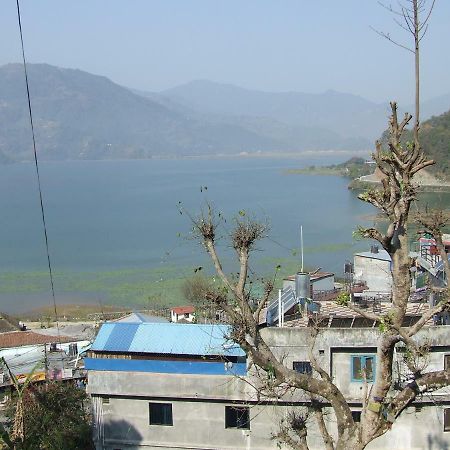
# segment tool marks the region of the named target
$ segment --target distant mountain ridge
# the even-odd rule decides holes
[[[355,96],[330,91],[324,94],[278,93],[265,93],[209,82],[195,82],[159,93],[146,93],[119,86],[107,78],[72,69],[64,69],[44,64],[28,64],[28,70],[37,144],[40,158],[50,160],[172,157],[265,152],[278,153],[291,153],[309,150],[364,150],[372,147],[372,134],[379,135],[385,126],[387,114],[383,105],[377,105]],[[22,65],[9,64],[0,68],[0,163],[31,160],[31,138]]]
[[[321,94],[310,94],[298,92],[283,92],[279,93],[258,91],[246,89],[227,84],[223,84],[202,80],[198,80],[161,92],[163,96],[198,111],[234,116],[238,115],[245,116],[270,118],[289,125],[326,129],[344,137],[360,138],[372,140],[383,130],[388,112],[387,105],[379,105],[355,95],[341,93],[331,90]]]
[[[260,136],[241,127],[224,124],[211,124],[187,118],[174,109],[170,109],[159,103],[135,94],[103,77],[72,69],[63,69],[43,64],[29,64],[28,69],[37,143],[41,158],[52,160],[169,157],[249,151],[267,151],[282,147],[282,144]],[[31,156],[31,138],[22,67],[16,63],[0,67],[0,158],[3,162],[29,160]]]

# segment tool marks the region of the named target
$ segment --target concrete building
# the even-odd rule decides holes
[[[419,239],[418,246],[418,252],[416,258],[416,265],[418,270],[415,273],[416,282],[418,286],[425,286],[429,280],[434,287],[446,287],[448,283],[444,269],[444,265],[434,239],[429,236],[424,236]],[[443,242],[448,259],[450,260],[450,234],[442,234]]]
[[[441,258],[434,239],[430,235],[420,236],[418,243],[419,251],[419,257],[429,263],[433,268],[441,259]],[[450,253],[450,234],[443,234],[442,238],[445,249],[447,253]]]
[[[249,367],[244,353],[227,339],[229,327],[217,325],[107,323],[103,325],[85,362],[89,375],[88,391],[93,398],[96,448],[108,450],[145,448],[154,449],[272,449],[277,447],[271,436],[277,432],[280,422],[291,409],[304,409],[310,399],[300,392],[286,394],[279,398],[259,395],[255,388],[261,382],[253,366]],[[375,375],[376,349],[374,345],[380,333],[377,328],[327,328],[320,333],[315,346],[320,364],[329,372],[350,403],[356,420],[361,410],[363,385],[361,371],[365,368],[369,384]],[[448,388],[422,398],[409,407],[393,425],[392,430],[369,446],[369,450],[386,449],[438,449],[450,445],[450,398]],[[269,327],[261,330],[263,337],[276,354],[283,357],[287,366],[313,375],[309,360],[310,332],[307,327]],[[450,366],[449,327],[445,326],[426,327],[420,334],[431,343],[427,369],[432,370]],[[396,372],[393,392],[406,381],[400,348],[395,357]],[[310,449],[323,449],[323,441],[313,425],[308,431]],[[333,414],[325,415],[330,430],[334,427]]]
[[[364,296],[369,296],[384,295],[389,296],[392,291],[392,280],[391,259],[389,255],[384,249],[380,250],[377,245],[372,245],[370,252],[362,252],[354,254],[354,282],[363,283],[367,286],[367,290],[364,291]]]

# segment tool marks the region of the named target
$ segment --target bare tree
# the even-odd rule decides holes
[[[363,409],[360,422],[355,422],[345,397],[333,381],[329,373],[320,366],[315,357],[312,344],[310,355],[311,364],[317,376],[312,377],[284,366],[283,358],[277,357],[263,338],[260,331],[260,316],[272,293],[273,283],[267,281],[265,291],[256,304],[251,302],[247,284],[251,251],[259,240],[266,236],[266,226],[245,216],[238,217],[230,236],[239,264],[237,276],[229,276],[223,269],[217,246],[217,238],[220,220],[210,206],[192,221],[194,232],[208,253],[223,284],[222,289],[209,291],[205,297],[225,311],[232,329],[231,338],[243,348],[252,362],[270,376],[273,386],[283,386],[304,391],[310,395],[311,406],[306,413],[294,413],[285,421],[276,438],[296,449],[307,449],[308,420],[314,417],[327,449],[364,449],[370,442],[387,432],[398,417],[419,395],[450,385],[450,371],[445,370],[425,372],[424,367],[416,363],[426,353],[426,343],[422,342],[418,333],[433,315],[450,307],[449,291],[436,306],[428,310],[417,323],[409,327],[403,325],[410,293],[412,260],[409,255],[408,236],[408,221],[411,206],[416,198],[415,174],[435,162],[427,159],[421,147],[419,137],[419,44],[427,25],[430,9],[424,22],[420,23],[420,15],[424,13],[424,0],[408,0],[407,6],[401,6],[400,15],[404,21],[404,27],[414,35],[416,86],[416,105],[413,142],[403,144],[402,137],[412,117],[409,113],[399,120],[395,101],[391,103],[388,149],[383,149],[381,143],[377,142],[373,158],[383,175],[382,186],[359,195],[360,199],[373,205],[387,217],[389,223],[385,233],[375,228],[359,228],[361,236],[378,241],[391,257],[393,282],[391,307],[384,316],[360,310],[350,303],[346,304],[359,313],[384,325],[377,343],[376,377],[370,391],[366,388],[362,398]],[[396,345],[402,345],[405,349],[410,376],[409,382],[400,390],[393,390],[393,364]],[[434,236],[445,264],[448,279],[450,271],[441,236],[442,222],[435,218],[427,222],[424,217],[423,222]],[[323,413],[326,404],[333,410],[338,432],[333,436],[327,428]]]
[[[183,296],[187,302],[195,307],[195,318],[197,323],[215,321],[219,310],[216,305],[208,301],[208,294],[213,288],[213,284],[212,280],[201,274],[195,274],[193,277],[185,279],[181,287],[181,291]]]

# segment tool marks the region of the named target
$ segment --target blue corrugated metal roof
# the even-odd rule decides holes
[[[134,323],[147,323],[151,322],[164,323],[168,323],[169,321],[163,317],[149,315],[138,312],[133,312],[119,319],[112,320],[109,322]]]
[[[245,356],[243,350],[236,344],[226,339],[231,329],[227,326],[221,325],[186,324],[160,323],[146,323],[136,324],[120,323],[107,323],[103,324],[90,350],[97,351],[109,351],[139,353],[148,353],[190,355],[212,355]]]

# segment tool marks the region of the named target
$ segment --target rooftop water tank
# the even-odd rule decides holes
[[[296,297],[299,298],[309,298],[310,296],[310,277],[309,273],[306,273],[298,272],[295,277],[295,289]]]

